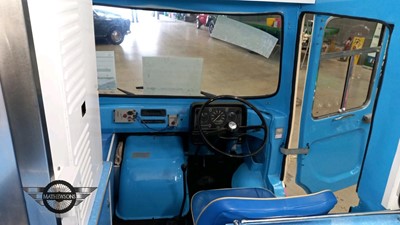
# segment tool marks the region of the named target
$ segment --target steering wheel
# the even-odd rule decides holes
[[[246,100],[236,96],[226,95],[221,95],[219,96],[213,96],[206,102],[202,105],[198,113],[198,118],[197,124],[199,124],[199,132],[203,140],[207,146],[217,152],[230,157],[239,158],[243,158],[255,155],[262,151],[266,144],[268,135],[268,130],[266,122],[263,116],[259,110],[252,104]],[[225,127],[215,128],[210,131],[205,130],[203,126],[201,126],[201,116],[205,109],[212,103],[221,99],[238,101],[242,103],[246,106],[254,111],[257,115],[261,121],[261,125],[257,125],[247,126],[249,125],[240,126],[233,121],[230,121],[223,126]],[[248,151],[248,153],[241,155],[232,154],[225,151],[214,145],[210,140],[211,135],[220,139],[236,141],[240,140],[243,137],[249,136],[249,131],[253,130],[257,131],[261,129],[265,132],[264,133],[262,143],[259,148],[254,151]]]

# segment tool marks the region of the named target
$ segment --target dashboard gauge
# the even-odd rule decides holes
[[[226,115],[225,111],[224,111],[221,109],[213,109],[215,110],[211,111],[210,115],[210,119],[213,124],[218,126],[222,125],[225,121],[226,119]]]
[[[208,123],[209,119],[209,113],[207,112],[203,112],[201,115],[200,120],[200,124],[202,125],[206,125]]]
[[[194,129],[199,129],[200,125],[203,130],[216,130],[220,129],[224,127],[227,128],[229,122],[233,122],[237,124],[237,126],[242,126],[242,123],[244,116],[243,114],[245,110],[241,105],[233,104],[213,104],[209,106],[204,108],[200,114],[202,104],[197,104],[194,113],[193,121],[193,125]]]
[[[234,112],[229,112],[228,115],[228,120],[231,121],[236,121],[237,119],[237,114]]]

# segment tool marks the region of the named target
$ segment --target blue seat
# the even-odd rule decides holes
[[[261,219],[277,217],[286,217],[307,216],[327,214],[333,208],[337,202],[336,198],[331,191],[323,191],[316,193],[302,196],[290,197],[276,197],[268,190],[260,188],[238,188],[234,189],[223,189],[200,191],[193,196],[191,206],[194,225],[223,225],[231,223],[235,220],[250,219]]]

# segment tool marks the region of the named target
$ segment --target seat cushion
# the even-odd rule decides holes
[[[272,193],[266,190],[257,188],[245,188],[241,189],[232,189],[205,191],[200,192],[192,197],[192,214],[195,225],[224,225],[227,223],[231,223],[235,220],[250,219],[261,219],[277,217],[290,217],[303,216],[322,215],[328,213],[334,206],[337,202],[336,198],[331,191],[324,191],[312,194],[301,196],[291,197],[275,198]]]
[[[230,189],[218,189],[202,191],[197,192],[192,198],[191,204],[192,214],[194,222],[196,221],[198,217],[201,212],[211,201],[222,198],[226,197],[259,198],[273,198],[276,196],[272,192],[266,189],[260,188],[234,188]]]

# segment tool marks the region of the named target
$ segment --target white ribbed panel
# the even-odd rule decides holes
[[[86,94],[86,90],[85,86],[86,80],[84,75],[85,71],[84,58],[82,57],[84,48],[81,35],[79,35],[82,28],[80,24],[79,9],[78,1],[74,0],[69,0],[67,1],[60,1],[58,12],[60,16],[58,17],[60,46],[62,61],[62,65],[64,73],[65,87],[66,96],[68,111],[69,115],[79,110],[84,100]]]
[[[75,166],[78,171],[78,175],[76,183],[86,187],[93,184],[91,174],[92,167],[90,142],[89,125],[82,116],[81,105],[85,102],[86,92],[86,78],[85,73],[87,69],[85,64],[83,55],[84,47],[82,41],[82,35],[80,35],[82,28],[79,13],[79,2],[76,0],[61,0],[58,5],[59,7],[57,11],[59,16],[57,18],[62,69],[63,73],[65,94],[68,120],[71,133],[71,145],[74,150],[72,155]],[[88,216],[88,209],[90,201],[84,201],[79,207],[79,221],[82,225]]]
[[[73,152],[74,156],[78,156],[78,154],[81,153],[77,151],[83,147],[81,146],[88,145],[89,143],[89,133],[88,128],[89,130],[89,124],[86,124],[83,131],[83,135],[80,135],[80,137],[75,147]],[[78,160],[80,160],[76,157],[75,158],[75,164],[78,165]],[[81,161],[80,162],[81,164]]]
[[[33,35],[45,110],[51,149],[55,179],[65,180],[77,187],[97,187],[102,169],[102,155],[99,108],[97,88],[97,78],[93,23],[92,1],[88,0],[28,0],[29,10],[31,18]],[[94,192],[69,214],[67,218],[63,218],[62,224],[85,225],[89,218],[95,197]],[[86,113],[82,112],[82,105],[85,105]]]

